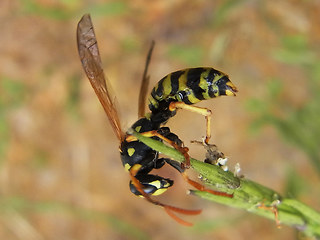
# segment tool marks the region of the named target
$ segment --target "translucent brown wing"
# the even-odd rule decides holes
[[[155,43],[156,42],[152,41],[147,57],[144,71],[140,89],[138,104],[138,117],[140,118],[144,116],[145,114],[146,95],[148,90],[149,83],[148,68],[151,58],[152,53]]]
[[[96,38],[93,27],[90,15],[86,13],[81,19],[78,24],[77,31],[77,38],[78,50],[82,65],[85,72],[95,92],[105,111],[115,133],[119,140],[122,141],[124,137],[123,130],[122,132],[120,122],[116,108],[108,90],[105,77],[103,71],[99,51]]]

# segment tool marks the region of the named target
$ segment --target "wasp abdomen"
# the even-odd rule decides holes
[[[223,95],[235,95],[236,88],[229,79],[227,75],[215,69],[207,67],[201,67],[197,68],[191,68],[177,71],[169,74],[160,80],[156,86],[152,90],[151,95],[149,98],[149,107],[152,112],[158,111],[162,111],[167,108],[172,101],[183,102],[189,105],[196,103],[200,101]]]

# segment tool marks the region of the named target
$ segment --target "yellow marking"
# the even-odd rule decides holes
[[[128,142],[137,141],[138,139],[132,135],[129,135],[124,139]]]
[[[144,136],[147,137],[152,137],[157,135],[152,131],[147,131],[149,132],[144,132],[140,134]]]
[[[170,188],[170,183],[167,182],[164,186],[164,187],[161,188],[161,184],[160,180],[155,180],[155,181],[148,183],[148,184],[153,186],[157,188],[157,190],[153,193],[151,194],[154,196],[160,195],[164,193],[167,189],[169,186]],[[143,197],[143,195],[138,195],[141,197]]]
[[[209,72],[209,70],[207,70],[201,73],[199,87],[203,89],[204,90],[206,90],[208,87],[208,83],[206,79],[207,79]]]
[[[230,81],[225,84],[230,87],[232,90],[231,92],[231,90],[227,90],[226,93],[228,96],[236,96],[235,92],[236,92],[238,91],[235,85]]]
[[[150,101],[148,102],[156,108],[158,107],[158,101],[151,96],[150,96],[148,100]]]
[[[209,95],[209,85],[206,79],[207,79],[210,71],[210,69],[208,69],[202,73],[200,78],[200,82],[199,87],[206,91],[202,93],[202,94],[205,99],[210,99],[211,97]]]
[[[156,86],[154,88],[155,92],[156,92],[158,88],[158,84],[156,84]]]
[[[217,81],[225,75],[222,74],[217,74],[213,80],[213,82],[216,82]]]
[[[227,85],[233,89],[236,89],[235,85],[230,81],[225,84]]]
[[[195,96],[192,91],[191,94],[187,95],[188,100],[192,103],[196,103],[202,101],[197,98]]]
[[[161,186],[161,184],[160,180],[155,180],[157,181],[150,182],[149,184],[156,187],[158,190]]]
[[[142,126],[137,126],[135,129],[136,132],[140,132]]]
[[[128,148],[127,150],[128,154],[130,157],[135,153],[135,149],[133,148]]]
[[[184,91],[188,92],[188,88],[189,89],[186,84],[187,82],[187,77],[186,77],[188,73],[189,70],[182,70],[185,72],[179,77],[178,81],[179,85],[178,88],[178,92],[180,91]],[[175,94],[174,97],[177,101],[182,102],[181,96],[179,94]]]
[[[233,91],[229,90],[226,90],[225,92],[227,96],[236,96],[236,95]]]
[[[219,74],[217,75],[216,75],[212,82],[213,85],[215,83],[224,76],[226,75],[222,74]],[[214,96],[216,97],[220,96],[220,94],[218,86],[214,85],[213,91],[214,90],[215,90],[214,92]]]
[[[169,74],[169,76],[168,74],[162,82],[163,92],[162,96],[163,94],[162,98],[165,99],[170,93],[172,89],[171,82],[171,74]]]
[[[151,114],[151,112],[149,112],[145,114],[145,118],[149,120],[150,120]]]
[[[161,189],[156,190],[156,191],[151,195],[156,196],[163,194],[167,189],[168,188],[163,188]]]
[[[214,86],[216,87],[212,88],[217,91],[214,91],[214,96],[216,97],[220,96],[220,92],[218,87],[215,85]],[[220,75],[216,75],[215,78],[214,78],[212,83],[216,83],[216,82],[225,75],[221,74],[218,74]]]
[[[135,164],[130,168],[130,172],[131,176],[135,176],[140,169],[141,169],[142,165],[140,164]]]
[[[186,86],[187,81],[187,77],[189,70],[186,70],[180,77],[178,83],[179,81],[179,85],[178,89],[181,91],[185,91],[183,90],[187,89],[187,84]]]
[[[127,162],[124,167],[126,171],[129,171],[131,167]]]

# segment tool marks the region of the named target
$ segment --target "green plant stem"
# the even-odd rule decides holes
[[[202,162],[195,159],[191,158],[191,166],[195,171],[199,173],[206,185],[228,193],[233,193],[233,197],[231,198],[214,195],[204,191],[190,190],[191,194],[195,195],[208,200],[226,205],[231,207],[244,209],[250,212],[270,219],[275,221],[279,221],[281,225],[288,225],[296,228],[300,231],[303,231],[306,235],[320,237],[320,213],[319,213],[295,199],[285,198],[281,197],[277,192],[253,181],[240,177],[235,176],[232,172],[223,170],[218,166],[213,165]],[[141,135],[133,131],[129,133],[133,135],[139,140],[153,149],[177,161],[182,162],[185,160],[184,156],[179,152],[173,148],[168,146],[161,142]],[[279,215],[276,217],[275,211]]]

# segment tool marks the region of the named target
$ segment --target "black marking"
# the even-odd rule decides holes
[[[213,89],[212,85],[213,86],[212,84],[209,88],[208,93],[211,99],[212,98],[216,97],[216,93],[219,91],[217,89]]]
[[[211,85],[213,81],[216,76],[221,74],[221,72],[219,72],[219,71],[212,68],[211,69],[209,72],[207,79],[206,79],[209,84],[210,85]]]
[[[226,95],[226,91],[229,87],[225,84],[230,81],[228,77],[227,76],[223,76],[223,77],[219,79],[216,83],[217,87],[218,85],[219,91],[219,95]]]
[[[208,93],[211,98],[217,97],[216,96],[216,95],[219,91],[219,95],[221,95],[220,88],[218,84],[219,80],[217,82],[213,83],[214,79],[218,76],[224,76],[223,73],[217,70],[212,68],[209,73],[207,79],[208,84],[209,86]],[[212,88],[216,86],[218,86],[218,89],[214,89]]]
[[[200,87],[200,80],[201,74],[206,70],[203,68],[193,68],[188,71],[187,77],[187,81],[186,85],[191,89],[195,97],[200,100],[204,100],[206,98],[204,98],[202,93],[206,91]]]
[[[171,90],[170,95],[174,95],[178,92],[179,88],[179,80],[181,76],[186,72],[184,71],[176,71],[171,74]]]
[[[149,174],[147,175],[137,175],[136,177],[143,186],[143,191],[149,195],[151,195],[160,189],[166,189],[172,186],[174,182],[170,179],[161,177],[156,175]],[[131,192],[138,196],[141,195],[141,194],[132,183],[130,180],[130,188]],[[152,185],[156,182],[158,182],[160,186],[159,187]]]
[[[154,123],[154,122],[149,119],[145,118],[141,118],[135,122],[131,127],[133,129],[137,129],[135,128],[140,127],[140,131],[139,131],[140,133],[149,131],[153,130],[159,126],[159,125]]]
[[[163,81],[167,78],[165,77],[163,78],[158,82],[157,86],[158,86],[156,90],[154,89],[156,88],[153,89],[152,94],[153,94],[152,96],[156,99],[161,98],[163,95],[163,90],[164,92],[163,85]]]

